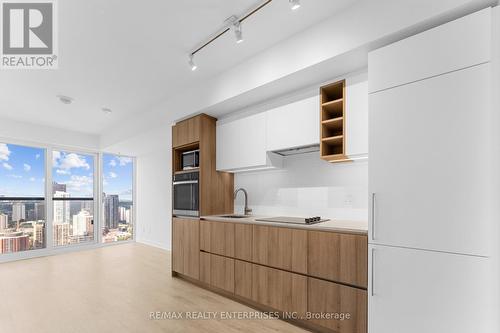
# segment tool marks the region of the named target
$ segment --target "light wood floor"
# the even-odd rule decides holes
[[[92,250],[0,264],[0,332],[20,333],[33,332],[41,333],[120,332],[281,332],[307,332],[299,328],[279,320],[150,320],[150,311],[166,311],[255,311],[250,308],[176,278],[172,278],[170,272],[170,252],[136,243],[130,243]]]

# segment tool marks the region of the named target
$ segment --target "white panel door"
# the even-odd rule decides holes
[[[491,218],[489,189],[491,185],[490,150],[491,133],[490,126],[491,111],[490,104],[490,64],[481,65],[370,95],[369,144],[369,191],[376,194],[370,214],[369,241],[373,243],[485,256],[489,255],[489,237]]]
[[[491,8],[488,8],[408,38],[369,53],[369,91],[373,92],[407,83],[489,61],[491,57]]]
[[[370,245],[369,268],[371,275],[369,286],[369,333],[470,333],[474,332],[493,333],[492,328],[496,314],[491,313],[491,275],[489,259],[485,258],[436,252]]]
[[[217,122],[216,135],[216,164],[217,170],[233,170],[265,166],[267,161],[266,156],[266,113],[260,113],[248,117],[225,123]]]
[[[310,145],[319,144],[319,118],[320,112],[318,95],[308,98],[267,111],[267,150],[272,151]]]
[[[346,155],[350,158],[354,159],[364,157],[366,157],[368,153],[368,84],[367,71],[353,76],[346,79],[346,98],[345,102],[346,106],[346,118],[345,122],[346,130]]]

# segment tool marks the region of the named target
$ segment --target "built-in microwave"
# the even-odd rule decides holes
[[[199,150],[194,150],[190,151],[182,152],[181,159],[182,170],[185,170],[194,169],[199,167]]]
[[[173,184],[173,214],[177,216],[199,216],[199,172],[189,172],[177,174],[174,175]]]

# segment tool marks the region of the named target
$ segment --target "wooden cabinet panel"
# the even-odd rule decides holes
[[[253,225],[247,224],[235,224],[234,228],[235,239],[234,243],[235,249],[235,258],[250,261],[252,260],[252,249],[253,229]]]
[[[233,293],[235,284],[235,270],[234,259],[224,257],[202,252],[200,254],[200,280],[205,283],[217,288]]]
[[[253,232],[252,261],[257,263],[287,270],[303,273],[307,273],[307,231],[296,229],[253,225]]]
[[[234,257],[235,223],[230,223],[201,220],[200,223],[200,249],[204,251],[230,257]]]
[[[192,278],[199,279],[199,220],[195,219],[187,219],[173,218],[173,231],[172,269],[177,272],[183,274]]]
[[[300,275],[259,265],[252,264],[252,300],[270,307],[279,311],[296,312],[303,315],[307,310],[307,277]]]
[[[345,316],[344,320],[317,318],[311,319],[311,322],[327,328],[339,333],[367,333],[367,291],[313,278],[307,278],[308,282],[308,292],[307,311],[313,314],[331,314],[336,313]]]
[[[199,141],[200,137],[200,116],[196,116],[198,117],[193,117],[185,120],[178,123],[172,127],[172,144],[173,148],[193,143]]]
[[[354,285],[365,288],[367,287],[368,271],[368,243],[367,236],[324,232],[316,231],[308,231],[308,274],[314,276],[338,282]]]
[[[236,295],[250,299],[252,298],[252,264],[250,263],[238,260],[235,260],[235,268],[234,272],[235,276],[235,291],[234,289]]]

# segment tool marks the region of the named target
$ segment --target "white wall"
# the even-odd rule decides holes
[[[321,160],[318,152],[285,157],[284,168],[277,170],[235,174],[235,188],[243,187],[249,192],[249,205],[255,215],[277,216],[281,215],[290,216],[319,216],[343,220],[362,221],[366,223],[368,214],[367,210],[368,202],[368,161],[339,163],[333,164]],[[238,213],[243,212],[244,199],[241,192],[235,202],[235,208]]]

